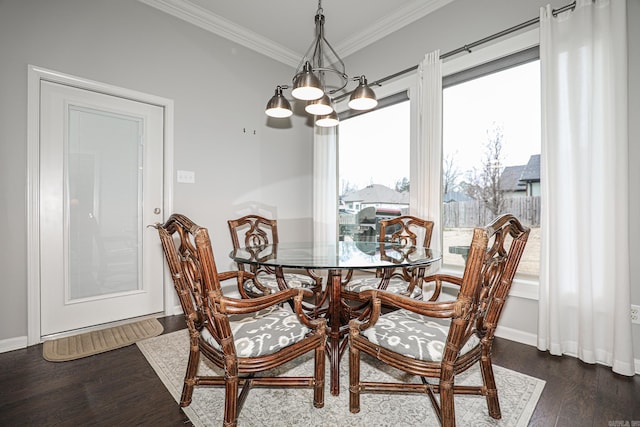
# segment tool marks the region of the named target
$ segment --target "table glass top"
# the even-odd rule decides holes
[[[320,243],[302,242],[241,248],[231,252],[230,256],[234,261],[249,264],[256,264],[277,267],[323,269],[360,269],[428,265],[440,259],[442,254],[429,248],[409,246],[401,248],[395,248],[388,243],[382,245],[377,242],[351,241],[340,241],[338,242]]]

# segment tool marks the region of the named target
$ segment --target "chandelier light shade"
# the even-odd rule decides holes
[[[302,71],[295,76],[293,80],[292,96],[297,99],[306,101],[319,99],[324,95],[324,91],[322,87],[322,84],[313,72],[310,62],[307,61],[304,65]]]
[[[309,101],[305,107],[305,111],[310,114],[319,116],[322,115],[327,115],[334,111],[330,98],[325,94],[323,92],[323,96],[317,100]]]
[[[291,106],[288,100],[284,97],[283,92],[283,86],[277,86],[273,97],[268,101],[266,109],[266,114],[271,117],[278,118],[284,118],[292,116],[292,111]]]
[[[355,90],[352,93],[349,100],[348,105],[351,109],[358,110],[369,110],[376,107],[378,102],[375,94],[372,89],[368,86],[366,76],[359,76],[359,83]]]
[[[320,127],[333,127],[338,125],[339,124],[339,120],[336,112],[334,111],[330,113],[331,114],[321,116],[317,116],[315,124]]]
[[[320,0],[319,0],[315,18],[316,31],[314,40],[302,59],[294,75],[291,87],[291,94],[295,99],[308,102],[304,111],[315,116],[316,125],[325,127],[335,126],[339,123],[337,114],[333,105],[332,96],[340,91],[340,97],[344,96],[349,93],[345,89],[350,81],[358,81],[358,85],[351,95],[349,103],[349,107],[356,110],[368,110],[376,107],[377,101],[375,93],[368,85],[365,76],[360,76],[351,78],[346,74],[344,63],[337,53],[325,38],[324,33],[325,18]],[[266,114],[272,117],[284,118],[291,116],[292,112],[291,106],[283,94],[283,90],[290,87],[286,85],[280,85],[276,87],[276,92],[267,105]]]

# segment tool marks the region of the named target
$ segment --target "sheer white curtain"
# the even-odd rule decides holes
[[[541,9],[540,42],[543,121],[542,160],[542,197],[543,203],[538,348],[556,355],[567,354],[573,355],[588,363],[601,363],[624,375],[633,375],[634,369],[630,315],[630,287],[629,256],[627,92],[626,2],[622,0],[604,1],[578,0],[575,10],[554,17],[550,6]]]
[[[442,65],[439,49],[425,55],[418,68],[418,93],[417,100],[418,116],[416,145],[411,147],[410,181],[411,185],[410,194],[410,210],[412,215],[434,221],[434,229],[431,241],[431,247],[442,251],[441,236],[442,198],[441,194],[442,158]]]
[[[335,241],[337,237],[337,173],[337,127],[325,128],[316,126],[314,130],[313,167],[313,235],[314,241]]]

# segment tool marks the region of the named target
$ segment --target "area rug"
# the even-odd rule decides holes
[[[67,337],[57,339],[43,342],[43,358],[49,361],[56,362],[70,361],[127,346],[144,339],[160,335],[163,331],[163,327],[157,319],[152,318],[104,329]]]
[[[240,413],[238,426],[350,426],[440,426],[428,397],[419,395],[361,394],[361,411],[357,414],[350,414],[348,406],[348,359],[346,354],[340,368],[340,396],[334,396],[329,393],[328,385],[329,373],[327,369],[324,408],[314,408],[312,404],[313,389],[277,389],[255,388],[251,390]],[[544,387],[544,381],[500,367],[495,365],[494,369],[502,412],[502,420],[495,420],[489,417],[485,398],[480,396],[455,396],[457,426],[487,426],[526,427]],[[176,401],[179,402],[188,356],[189,341],[187,330],[182,330],[136,343]],[[224,399],[224,389],[217,387],[195,387],[192,404],[183,410],[195,427],[222,425]],[[396,380],[406,374],[381,365],[362,354],[361,379]],[[313,367],[312,352],[301,364],[291,363],[278,368],[278,374],[312,375]],[[480,370],[470,370],[456,377],[457,384],[480,384]],[[203,359],[199,366],[200,374],[221,371]]]

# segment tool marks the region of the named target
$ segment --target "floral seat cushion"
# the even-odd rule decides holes
[[[450,324],[450,319],[440,319],[423,316],[404,309],[400,309],[381,316],[374,326],[361,332],[368,340],[390,350],[415,359],[424,361],[441,362]],[[476,335],[472,335],[462,348],[460,354],[465,354],[475,347],[480,341]]]
[[[289,273],[285,273],[284,276],[285,281],[290,288],[311,288],[315,286],[315,282],[311,277],[301,274]],[[279,291],[277,280],[275,274],[265,274],[263,273],[258,276],[259,283],[273,292]],[[251,293],[261,295],[262,291],[258,288],[252,280],[248,280],[244,282],[245,290]]]
[[[272,354],[288,346],[301,341],[311,330],[300,322],[296,314],[284,308],[275,306],[270,308],[253,313],[229,316],[230,325],[238,357],[257,357]],[[207,328],[203,328],[201,332],[202,338],[215,349],[222,351],[220,344],[212,337]]]
[[[367,278],[355,279],[346,284],[346,290],[353,292],[360,292],[372,289],[377,289],[382,279],[375,277],[371,277]],[[390,279],[386,290],[393,293],[399,294],[406,291],[409,284],[404,280],[396,278]],[[422,299],[422,291],[419,287],[415,287],[411,296],[413,299]]]

